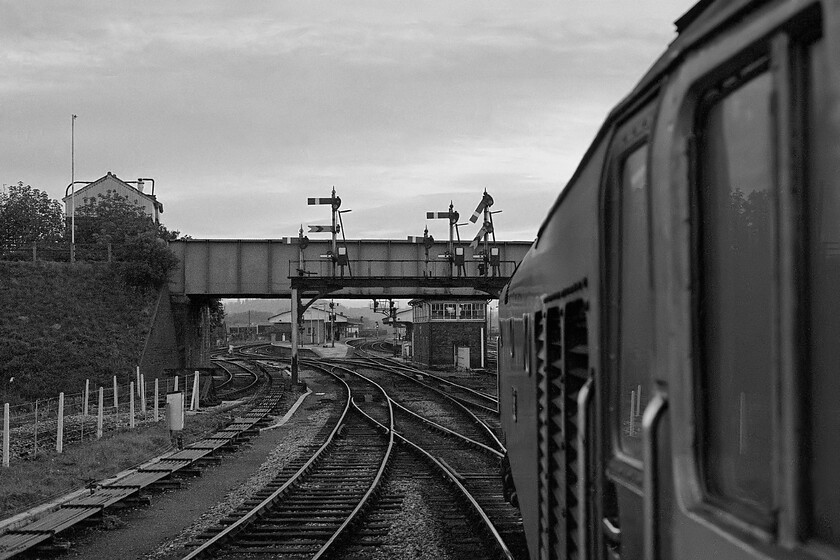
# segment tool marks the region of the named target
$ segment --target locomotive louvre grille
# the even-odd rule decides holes
[[[579,454],[587,452],[578,448],[580,441],[578,419],[578,395],[588,379],[588,336],[584,301],[578,300],[567,304],[563,331],[565,351],[563,355],[564,368],[566,372],[565,380],[564,417],[567,424],[565,464],[567,473],[566,487],[567,499],[567,533],[569,542],[567,549],[570,558],[577,558],[581,549],[586,549],[587,543],[579,541],[581,533],[578,529],[583,522],[587,505],[585,488],[587,483],[586,473],[579,472]]]
[[[538,524],[539,532],[539,559],[548,559],[548,538],[551,525],[549,523],[548,478],[550,471],[548,445],[548,405],[547,401],[548,389],[548,369],[546,365],[547,357],[546,320],[547,314],[539,313],[534,320],[535,368],[537,415],[538,428],[537,433],[538,465],[538,504],[539,520]]]
[[[577,542],[584,505],[582,501],[584,478],[578,471],[578,393],[585,383],[588,370],[586,338],[586,322],[583,302],[575,301],[563,308],[555,306],[545,308],[543,314],[534,322],[538,415],[539,547],[539,559],[544,560],[580,558],[580,548],[587,545]]]

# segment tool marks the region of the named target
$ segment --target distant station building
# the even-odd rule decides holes
[[[401,346],[401,353],[404,358],[411,358],[413,355],[412,340],[413,330],[414,310],[413,306],[396,313],[396,320],[392,323],[391,318],[387,316],[383,319],[383,325],[394,326],[398,346]]]
[[[331,340],[330,334],[333,322],[330,317],[330,310],[310,307],[303,314],[300,342],[302,344],[322,344]],[[335,313],[334,323],[336,333],[335,340],[341,340],[349,336],[358,336],[359,322],[349,318],[339,313]],[[291,311],[285,311],[268,319],[269,322],[275,326],[277,335],[276,341],[291,341]]]
[[[244,323],[232,323],[226,325],[228,337],[231,341],[240,341],[244,342],[251,341],[267,341],[271,339],[272,333],[277,333],[277,326],[267,321]]]
[[[409,302],[413,309],[412,326],[412,343],[414,360],[425,365],[440,367],[454,367],[458,369],[475,369],[483,366],[484,342],[487,336],[487,300],[455,300],[451,301],[431,300],[413,300]]]
[[[153,179],[139,179],[135,181],[124,181],[109,171],[106,175],[97,180],[84,185],[77,184],[74,190],[68,187],[67,194],[62,200],[65,206],[65,215],[69,218],[73,212],[73,200],[75,196],[75,208],[78,209],[83,206],[97,201],[100,195],[116,194],[126,199],[130,203],[140,206],[155,222],[159,222],[159,214],[163,212],[163,205],[157,199],[153,191]],[[147,188],[151,189],[148,193]]]

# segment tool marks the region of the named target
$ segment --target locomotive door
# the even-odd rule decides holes
[[[644,522],[646,479],[653,479],[655,466],[645,464],[646,447],[643,441],[643,415],[656,390],[653,380],[654,319],[649,172],[649,140],[656,104],[654,99],[634,113],[617,128],[610,147],[603,192],[603,301],[604,371],[597,388],[598,409],[603,422],[602,431],[607,436],[600,444],[601,461],[597,468],[602,475],[597,499],[598,527],[595,558],[637,560],[643,557]]]
[[[790,1],[760,12],[682,69],[682,78],[666,96],[676,104],[664,108],[680,125],[662,142],[670,147],[669,162],[690,162],[669,173],[678,180],[669,190],[687,194],[669,199],[675,223],[691,223],[693,227],[675,231],[666,259],[682,282],[671,287],[666,312],[675,319],[669,363],[675,482],[680,504],[672,516],[673,542],[669,557],[679,560],[702,557],[747,560],[770,558],[840,558],[840,503],[837,399],[840,394],[838,337],[840,333],[837,246],[840,235],[840,160],[837,156],[840,79],[836,34],[840,25],[840,6],[833,2],[804,7]]]

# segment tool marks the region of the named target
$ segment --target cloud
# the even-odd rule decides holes
[[[544,211],[562,189],[610,108],[626,94],[672,37],[669,23],[681,10],[664,19],[658,2],[601,2],[589,5],[540,1],[523,5],[501,2],[393,2],[384,10],[381,2],[180,2],[101,2],[0,3],[5,17],[0,19],[0,130],[1,182],[28,182],[58,197],[70,179],[69,115],[76,112],[76,179],[93,180],[110,170],[123,177],[155,176],[169,227],[200,237],[265,237],[295,234],[302,219],[319,219],[300,203],[308,196],[323,196],[335,185],[353,212],[346,217],[362,235],[418,234],[426,206],[440,206],[453,197],[466,206],[486,187],[501,201],[514,200],[500,217],[508,233],[532,237],[539,225],[534,215]]]

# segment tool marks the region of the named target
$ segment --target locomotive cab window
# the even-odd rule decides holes
[[[771,112],[772,74],[761,67],[731,78],[709,94],[699,113],[698,127],[699,147],[698,182],[696,190],[698,218],[697,247],[699,285],[697,320],[700,356],[698,383],[703,481],[709,497],[740,516],[768,526],[773,505],[773,389],[775,381],[774,311],[776,307],[774,281],[777,276],[774,210],[777,197],[774,173],[773,116]]]

